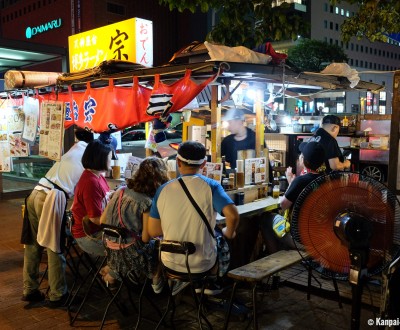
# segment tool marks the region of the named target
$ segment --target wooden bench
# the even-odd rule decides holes
[[[227,329],[234,297],[236,289],[237,283],[241,281],[250,282],[253,284],[252,292],[253,308],[253,322],[254,330],[258,329],[256,297],[256,291],[257,283],[261,282],[262,280],[283,270],[302,260],[301,256],[297,250],[282,250],[275,253],[255,261],[232,270],[228,272],[228,277],[233,278],[234,279],[234,283],[231,296],[225,321],[224,329]]]

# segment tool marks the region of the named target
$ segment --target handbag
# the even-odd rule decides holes
[[[228,270],[230,262],[230,252],[229,245],[227,241],[224,237],[220,228],[216,227],[215,230],[215,235],[205,215],[201,209],[193,198],[183,180],[182,177],[179,177],[178,180],[187,196],[204,222],[210,234],[216,241],[217,252],[218,260],[218,276],[223,277]]]

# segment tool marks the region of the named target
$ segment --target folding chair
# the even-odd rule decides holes
[[[203,329],[202,318],[205,322],[210,330],[212,326],[203,311],[203,302],[205,285],[212,276],[210,270],[202,273],[192,273],[189,264],[189,255],[193,254],[196,250],[195,245],[191,242],[184,242],[164,240],[160,242],[159,254],[159,258],[165,278],[169,280],[169,295],[167,305],[162,317],[157,325],[156,330],[163,323],[167,314],[171,309],[171,322],[172,324],[175,311],[175,300],[173,294],[173,288],[177,281],[184,282],[189,282],[191,290],[197,309],[197,319],[200,329]],[[161,262],[161,253],[164,252],[180,254],[185,255],[185,263],[187,272],[178,272],[168,268]],[[196,291],[196,285],[201,287],[200,299]]]
[[[136,312],[138,313],[138,317],[135,329],[138,328],[142,319],[142,298],[146,297],[149,302],[161,317],[161,313],[158,308],[150,298],[145,294],[145,290],[149,285],[149,280],[147,277],[139,278],[134,271],[132,271],[125,274],[119,273],[120,281],[117,289],[109,301],[104,312],[101,327],[103,326],[110,306],[118,296],[123,286],[126,286],[129,299]],[[130,231],[125,228],[102,224],[103,233],[102,238],[107,251],[109,250],[106,239],[116,241],[121,249],[123,250],[122,243],[126,243],[128,237],[132,237]],[[132,298],[131,291],[139,293],[139,306],[137,308]]]
[[[100,272],[103,267],[107,264],[107,256],[99,256],[94,259],[86,252],[82,251],[80,258],[80,263],[85,267],[87,271],[86,276],[82,280],[73,295],[72,294],[72,289],[70,295],[71,297],[68,304],[67,309],[70,320],[70,325],[72,326],[76,320],[86,302],[93,287],[96,282],[101,289],[105,292],[107,296],[114,297],[115,293],[112,292],[108,286],[102,279]],[[78,295],[85,286],[85,285],[90,279],[90,282],[87,288],[83,298],[74,316],[72,311],[72,307],[75,300]],[[128,315],[126,308],[117,302],[114,302],[123,315]],[[103,327],[105,319],[105,315],[104,315],[100,329]],[[120,288],[119,286],[116,291],[119,292]],[[109,307],[107,306],[107,312]],[[78,268],[79,270],[79,263]]]

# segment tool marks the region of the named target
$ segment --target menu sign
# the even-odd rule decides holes
[[[267,178],[266,173],[266,157],[263,157],[259,158],[255,158],[245,159],[245,183],[246,185],[250,184],[254,184],[261,183],[265,182]]]
[[[25,112],[22,138],[23,140],[34,145],[37,132],[38,121],[39,115],[39,100],[29,97],[24,97],[24,114]]]
[[[39,155],[43,156],[56,161],[60,161],[62,154],[63,141],[64,133],[64,123],[65,111],[63,102],[59,101],[43,101],[41,106],[40,127]]]
[[[8,116],[8,138],[10,149],[10,153],[11,157],[24,157],[29,156],[29,147],[26,142],[22,141],[21,136],[24,126],[25,115],[22,107],[16,106],[17,107],[12,107],[11,111]]]
[[[0,99],[0,172],[10,172],[12,166],[10,150],[10,146],[8,140],[8,127],[9,105],[9,101],[5,99],[2,103]]]
[[[29,146],[26,142],[22,140],[21,135],[22,137],[22,133],[10,133],[9,136],[10,153],[12,157],[25,157],[29,156]]]
[[[220,183],[221,183],[222,175],[222,163],[211,163],[207,162],[203,168],[202,172],[202,176],[203,175],[216,181]]]
[[[140,164],[143,160],[144,159],[134,156],[129,156],[128,161],[126,165],[125,172],[125,178],[131,178],[139,168]]]

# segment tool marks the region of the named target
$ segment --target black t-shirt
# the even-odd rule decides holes
[[[255,140],[255,132],[250,129],[246,127],[247,135],[245,139],[240,141],[236,141],[234,137],[236,135],[232,134],[227,136],[222,140],[221,145],[221,156],[225,156],[225,160],[230,163],[232,169],[236,168],[237,154],[238,150],[245,150],[250,149],[255,150],[256,141]]]
[[[314,180],[321,176],[321,174],[313,173],[306,173],[306,174],[298,176],[294,179],[285,193],[285,196],[290,202],[295,203],[298,197],[306,186]]]
[[[340,162],[344,162],[344,158],[336,139],[333,137],[327,132],[323,128],[319,128],[315,133],[313,137],[310,138],[309,142],[313,141],[318,142],[322,145],[325,151],[325,157],[326,173],[330,173],[332,170],[329,164],[329,159],[338,158]]]

